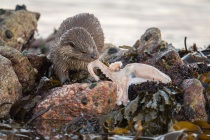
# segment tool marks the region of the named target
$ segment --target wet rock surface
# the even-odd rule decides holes
[[[189,120],[190,121],[192,122],[201,120],[206,121],[207,121],[207,116],[205,108],[206,104],[205,97],[204,99],[203,89],[204,89],[200,81],[196,79],[187,79],[183,81],[182,86],[182,87],[184,91],[184,102],[185,114]]]
[[[145,31],[145,32],[137,42],[134,46],[137,50],[139,56],[140,54],[140,58],[139,62],[148,64],[153,66],[157,68],[167,75],[172,79],[172,83],[175,85],[180,87],[184,79],[193,78],[194,78],[193,71],[186,65],[185,65],[176,49],[175,48],[172,44],[169,44],[161,39],[161,33],[159,29],[157,28],[150,28]]]
[[[154,52],[159,50],[159,45],[162,40],[161,39],[161,31],[157,28],[153,28],[155,27],[151,28],[150,28],[146,30],[144,34],[143,34],[139,40],[138,39],[134,45],[134,48],[136,48],[138,53],[141,54],[144,52],[154,53]]]
[[[166,67],[167,65],[170,66],[174,64],[183,64],[183,63],[179,55],[172,44],[169,44],[161,39],[161,33],[159,29],[157,28],[150,28],[145,31],[145,32],[141,37],[138,43],[133,46],[136,47],[138,55],[139,53],[140,55],[140,62],[146,63],[152,65],[164,67],[162,69]]]
[[[37,27],[37,22],[39,18],[40,14],[33,12],[28,11],[24,9],[19,8],[16,10],[8,10],[0,9],[0,44],[3,46],[10,46],[20,51],[21,50],[25,48],[29,47],[30,41],[32,40]]]
[[[5,57],[11,61],[12,65],[13,68],[23,88],[23,93],[29,92],[30,91],[34,88],[35,84],[35,80],[36,72],[34,68],[33,68],[31,64],[28,60],[27,57],[23,56],[24,55],[17,50],[11,47],[4,46],[0,46],[0,55],[4,56]]]
[[[12,64],[10,60],[0,55],[0,118],[7,117],[8,115],[12,104],[16,101],[22,97],[22,87],[14,70],[13,69]]]
[[[108,81],[103,81],[105,82],[93,83],[94,84],[77,83],[70,85],[63,85],[62,87],[58,87],[50,90],[51,91],[44,93],[48,95],[43,100],[36,108],[35,110],[35,114],[42,110],[46,109],[49,105],[53,104],[53,105],[48,112],[47,112],[40,117],[43,119],[48,119],[67,120],[71,120],[75,117],[77,117],[81,115],[81,113],[95,115],[106,113],[111,110],[115,108],[116,96],[116,87],[113,83]]]

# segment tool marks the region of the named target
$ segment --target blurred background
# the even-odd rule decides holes
[[[14,9],[17,4],[21,5],[25,4],[28,10],[38,12],[42,15],[38,23],[38,33],[35,38],[45,38],[53,32],[54,28],[58,28],[61,22],[68,17],[73,16],[79,13],[86,12],[93,13],[100,20],[105,36],[105,42],[112,43],[117,46],[122,45],[128,45],[132,46],[141,36],[147,28],[154,27],[158,27],[162,33],[162,39],[178,48],[184,48],[184,38],[186,35],[188,47],[195,43],[196,43],[198,47],[204,47],[210,44],[210,0],[177,0],[173,1],[163,0],[97,0],[29,0],[0,0],[0,8]]]

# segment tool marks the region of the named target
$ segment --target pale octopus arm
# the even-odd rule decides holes
[[[122,65],[122,62],[121,61],[117,61],[117,62],[112,63],[109,65],[109,69],[112,71],[119,71]]]
[[[120,62],[116,63],[118,65],[114,65],[111,69],[98,60],[96,60],[88,64],[88,70],[89,72],[95,79],[97,82],[99,79],[99,77],[94,73],[93,68],[96,67],[97,67],[108,77],[117,85],[117,99],[116,103],[119,105],[121,105],[123,101],[123,105],[127,105],[128,101],[129,103],[128,96],[128,88],[131,84],[142,83],[148,81],[155,81],[159,82],[160,81],[164,83],[168,83],[172,81],[171,80],[170,77],[160,71],[156,68],[149,65],[138,63],[133,63],[126,65],[126,67],[117,71],[119,66]]]

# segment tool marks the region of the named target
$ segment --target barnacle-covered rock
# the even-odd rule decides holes
[[[140,54],[144,52],[148,52],[147,51],[151,53],[155,53],[154,52],[159,50],[160,46],[159,43],[160,45],[161,39],[161,31],[157,28],[154,27],[147,29],[144,34],[143,34],[139,40],[138,39],[134,45],[134,48],[136,48],[138,53]]]
[[[115,108],[116,94],[116,85],[112,84],[114,83],[109,81],[104,81],[102,82],[90,84],[84,83],[77,83],[70,85],[64,85],[61,87],[54,88],[45,93],[47,94],[47,95],[40,104],[36,107],[35,112],[35,114],[43,110],[49,106],[49,105],[54,104],[50,109],[50,110],[41,116],[42,119],[48,119],[67,120],[71,120],[75,117],[77,117],[81,115],[81,113],[95,115],[106,113],[111,110]]]
[[[151,65],[159,66],[164,67],[161,69],[167,69],[171,66],[175,64],[183,64],[182,60],[178,53],[172,44],[169,44],[161,39],[160,34],[160,30],[156,28],[151,28],[147,30],[146,31],[142,36],[139,42],[141,47],[138,48],[138,52],[140,55],[141,56],[140,61],[141,62],[147,63]],[[142,39],[149,34],[152,37],[148,40],[146,41]],[[139,49],[140,48],[142,49]]]
[[[34,12],[30,12],[23,9],[24,10],[8,10],[0,9],[1,10],[0,17],[0,44],[3,46],[10,46],[20,51],[23,47],[27,47],[28,43],[33,39],[34,33],[37,29],[37,22],[39,18],[40,14]]]
[[[13,69],[11,61],[3,56],[0,55],[0,118],[5,117],[9,114],[9,111],[11,107],[11,103],[12,104],[22,96],[22,87]]]
[[[159,29],[157,28],[150,28],[146,30],[146,31],[137,42],[134,46],[137,50],[137,52],[140,56],[139,62],[148,64],[153,66],[157,68],[161,71],[168,75],[172,80],[172,83],[179,87],[184,79],[194,78],[194,75],[192,69],[185,65],[182,60],[175,48],[172,44],[169,44],[161,39],[161,33]]]
[[[206,102],[203,93],[203,89],[202,85],[200,81],[196,79],[187,79],[183,81],[182,86],[182,87],[184,91],[184,105],[185,115],[188,120],[193,122],[194,121],[198,121],[200,120],[207,121],[207,116],[205,108]]]
[[[153,65],[157,65],[163,67],[162,69],[167,69],[171,67],[169,66],[178,65],[182,65],[183,63],[178,53],[173,47],[171,44],[168,44],[164,42],[161,43],[164,43],[166,45],[166,49],[162,51],[160,51],[151,55],[154,57],[147,57],[147,60],[145,62]]]
[[[0,55],[1,55],[5,57],[11,61],[13,68],[23,88],[23,93],[25,93],[33,89],[35,85],[35,78],[36,74],[35,70],[32,66],[28,59],[21,53],[17,50],[11,47],[4,46],[0,46]]]
[[[123,63],[123,67],[129,63],[139,62],[140,63],[145,63],[156,67],[162,71],[162,72],[166,73],[166,71],[170,69],[172,65],[182,65],[184,64],[175,48],[172,44],[169,44],[161,39],[161,31],[157,28],[152,27],[146,30],[144,34],[141,37],[133,46],[134,47],[128,47],[123,46],[123,48],[129,49],[127,51],[122,54],[117,56],[117,58],[109,60],[106,60],[106,62],[112,63],[117,61],[121,61]]]
[[[183,64],[183,63],[179,55],[176,51],[176,50],[172,44],[169,44],[161,39],[161,32],[158,28],[154,28],[154,27],[146,30],[144,34],[141,37],[136,43],[133,47],[137,49],[137,52],[140,56],[140,62],[149,63],[147,64],[154,65],[159,65],[163,63],[165,65],[161,65],[162,67],[167,64],[168,65],[170,66],[174,64]],[[159,61],[164,61],[162,62]],[[165,67],[166,69],[166,66]]]

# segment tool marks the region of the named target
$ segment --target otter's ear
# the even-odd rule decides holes
[[[70,42],[69,45],[73,47],[75,47],[75,46],[74,42]]]

